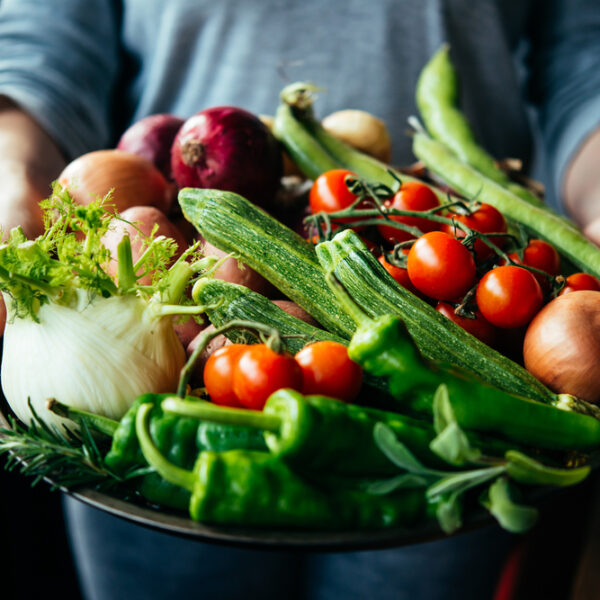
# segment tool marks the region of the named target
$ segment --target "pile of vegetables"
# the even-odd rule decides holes
[[[527,501],[535,489],[576,485],[588,475],[600,443],[595,326],[600,294],[600,250],[588,243],[575,226],[548,209],[533,190],[514,181],[476,143],[457,104],[457,82],[445,47],[424,68],[416,93],[423,124],[415,123],[414,148],[423,165],[403,170],[389,167],[389,136],[380,120],[360,111],[342,112],[320,122],[314,115],[314,87],[300,82],[284,88],[272,125],[233,106],[207,109],[185,121],[162,114],[134,125],[114,150],[82,157],[67,167],[46,203],[46,232],[30,241],[17,228],[0,250],[0,285],[9,313],[4,339],[2,387],[13,413],[23,422],[1,432],[0,451],[10,452],[8,466],[67,487],[91,486],[163,509],[187,512],[193,520],[224,525],[324,529],[419,527],[435,521],[448,534],[483,506],[508,531],[524,531],[534,523],[538,510]],[[284,157],[310,184],[300,200],[304,223],[282,222],[278,202]],[[366,124],[377,135],[356,137],[356,128]],[[122,165],[125,184],[111,179]],[[104,161],[112,166],[106,171],[95,168]]]

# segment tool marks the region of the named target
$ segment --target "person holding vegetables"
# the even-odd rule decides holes
[[[280,87],[289,80],[309,80],[328,88],[320,94],[324,114],[345,107],[362,107],[383,118],[393,135],[393,164],[412,163],[411,138],[404,135],[407,117],[417,111],[414,92],[421,70],[441,44],[447,43],[461,79],[461,101],[480,143],[496,158],[517,157],[530,162],[534,136],[527,103],[534,104],[541,135],[537,148],[545,157],[548,198],[560,212],[569,212],[591,238],[600,243],[600,76],[595,66],[600,52],[600,14],[595,0],[528,2],[448,0],[436,4],[386,0],[368,4],[355,0],[340,3],[225,0],[217,3],[177,0],[164,3],[155,0],[0,0],[0,223],[5,233],[18,224],[30,238],[43,230],[39,205],[68,161],[91,150],[113,146],[126,126],[153,113],[171,113],[186,117],[205,107],[230,104],[261,114],[273,113]],[[461,598],[489,598],[499,563],[514,540],[505,533],[484,531],[448,540],[396,550],[342,555],[302,557],[219,548],[178,540],[128,525],[67,499],[66,514],[86,598],[171,598],[175,591],[198,589],[206,596],[294,597],[289,585],[300,580],[298,598],[367,598],[376,592],[378,598],[447,598],[451,586]],[[228,572],[236,564],[235,578]]]

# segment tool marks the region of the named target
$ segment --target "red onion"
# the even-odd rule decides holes
[[[260,206],[267,208],[272,204],[282,176],[282,160],[280,146],[266,125],[256,116],[240,108],[224,106],[206,109],[189,118],[182,126],[175,139],[171,152],[173,176],[179,188],[188,187],[213,188],[235,192]]]
[[[141,119],[130,126],[122,135],[117,145],[117,149],[136,154],[145,158],[154,164],[169,181],[173,179],[171,171],[171,147],[177,133],[185,121],[173,115],[167,114],[154,114]]]

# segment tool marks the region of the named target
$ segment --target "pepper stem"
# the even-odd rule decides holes
[[[136,434],[144,457],[150,466],[154,468],[159,475],[168,482],[193,492],[195,484],[195,477],[193,471],[189,471],[181,468],[175,465],[166,459],[154,443],[151,437],[149,427],[149,415],[152,408],[152,404],[146,403],[140,405],[136,414]]]
[[[96,431],[112,437],[119,425],[119,422],[110,418],[63,404],[51,397],[47,402],[47,409],[57,415],[69,419],[76,422],[81,421],[85,422],[89,427]]]
[[[208,402],[198,402],[186,400],[174,396],[165,398],[161,404],[162,410],[167,413],[173,413],[182,416],[197,418],[203,420],[228,425],[234,425],[253,428],[274,433],[279,433],[281,426],[281,419],[274,415],[268,415],[261,411],[221,407]]]

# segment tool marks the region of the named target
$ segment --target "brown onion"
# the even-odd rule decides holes
[[[154,206],[166,214],[169,212],[175,195],[176,189],[151,162],[140,156],[119,150],[113,149],[90,152],[83,155],[68,164],[58,178],[59,183],[67,188],[76,203],[86,205],[99,197],[103,197],[112,189],[112,201],[119,213],[133,206],[145,205]]]
[[[523,349],[525,366],[538,379],[556,393],[568,393],[590,402],[596,403],[600,401],[600,291],[576,291],[556,298],[546,305],[533,319],[526,332]]]

